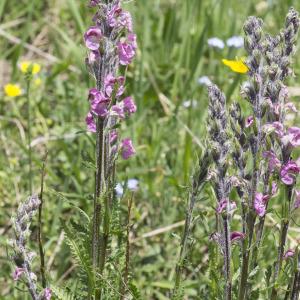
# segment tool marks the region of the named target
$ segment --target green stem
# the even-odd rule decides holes
[[[27,129],[28,133],[27,134],[28,154],[29,174],[28,178],[29,182],[28,181],[29,187],[28,186],[30,194],[31,196],[32,194],[32,157],[31,138],[31,116],[30,93],[30,79],[27,79],[26,95],[27,105]]]
[[[126,247],[125,262],[125,266],[123,274],[123,282],[121,282],[120,295],[120,300],[124,300],[125,299],[128,282],[129,271],[130,255],[130,242],[129,238],[130,230],[130,225],[131,211],[133,199],[133,194],[132,196],[128,202],[127,209],[128,207],[127,213],[127,217],[126,236]]]
[[[176,266],[175,277],[175,284],[173,292],[173,298],[175,298],[178,294],[181,282],[181,277],[184,265],[184,261],[186,256],[187,248],[188,236],[189,238],[191,224],[192,220],[193,211],[196,200],[196,194],[197,196],[198,187],[196,190],[192,191],[192,192],[189,198],[189,202],[186,214],[184,229],[181,242],[179,258]]]
[[[99,118],[97,118],[96,131],[97,136],[96,141],[96,164],[95,183],[94,206],[93,218],[92,241],[92,262],[94,271],[95,279],[97,274],[99,271],[99,265],[100,243],[100,234],[101,214],[102,206],[101,208],[100,196],[102,195],[103,191],[104,184],[103,180],[104,174],[103,151],[104,151],[103,147],[104,143],[104,128],[103,121]],[[95,300],[101,299],[101,289],[98,285],[98,280],[96,280],[95,295]]]
[[[283,203],[283,218],[281,222],[280,243],[279,241],[277,260],[275,267],[275,270],[273,278],[273,286],[271,296],[273,300],[277,299],[277,293],[276,282],[279,276],[282,265],[283,258],[287,236],[289,226],[290,208],[290,202],[291,204],[293,186],[286,186],[285,193],[285,200]]]
[[[43,201],[44,181],[45,174],[45,170],[47,157],[47,152],[46,154],[43,163],[41,171],[41,184],[40,197],[39,195],[40,202],[38,214],[38,241],[40,257],[40,270],[42,278],[42,287],[46,289],[46,285],[45,266],[45,260],[43,247],[42,236],[42,219]]]
[[[224,238],[225,242],[224,253],[224,261],[226,280],[225,299],[227,300],[231,300],[232,298],[232,288],[231,269],[231,250],[230,231],[230,227],[228,215],[223,216]]]

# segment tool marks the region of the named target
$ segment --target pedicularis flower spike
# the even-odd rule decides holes
[[[90,89],[88,98],[90,103],[90,110],[86,118],[86,121],[89,131],[96,132],[96,126],[97,120],[102,123],[104,128],[109,131],[118,123],[136,111],[136,106],[132,97],[128,97],[122,98],[125,91],[125,77],[119,74],[127,69],[121,66],[127,67],[132,61],[136,53],[137,46],[136,39],[136,35],[133,33],[132,22],[130,14],[122,9],[120,0],[115,0],[106,4],[101,1],[90,1],[90,7],[99,7],[93,19],[94,25],[90,27],[84,35],[85,44],[89,52],[86,62],[91,74],[95,78],[96,84],[95,88]]]
[[[32,270],[33,259],[36,255],[35,253],[30,251],[27,245],[31,234],[30,227],[33,216],[35,215],[40,205],[40,201],[37,196],[30,196],[25,202],[21,203],[19,207],[16,215],[13,221],[15,232],[16,237],[13,246],[14,254],[13,259],[16,265],[16,268],[13,274],[13,278],[16,282],[23,277],[26,285],[33,300],[50,300],[52,292],[50,288],[46,288],[40,292],[37,283],[37,278],[36,274]]]
[[[120,123],[137,111],[133,97],[125,96],[125,74],[129,64],[133,61],[137,48],[136,36],[133,32],[132,20],[129,12],[123,10],[120,0],[93,0],[88,5],[97,10],[93,18],[93,24],[84,35],[84,41],[88,52],[86,63],[90,74],[94,77],[96,85],[88,91],[88,99],[90,106],[86,119],[88,130],[96,134],[96,177],[94,200],[93,230],[92,243],[92,260],[95,277],[104,272],[110,231],[110,212],[112,208],[112,204],[115,200],[115,164],[119,153],[124,160],[130,159],[136,152],[130,138],[120,139],[116,129]],[[101,299],[102,288],[100,283],[96,283],[95,299]]]
[[[294,53],[296,37],[299,29],[299,15],[292,7],[287,15],[284,29],[277,36],[272,36],[263,32],[263,21],[255,17],[249,17],[244,25],[245,39],[244,44],[249,56],[244,60],[245,67],[242,71],[236,62],[222,60],[225,64],[237,72],[247,73],[249,79],[242,85],[241,94],[250,104],[252,109],[252,114],[246,118],[242,116],[240,104],[234,102],[230,109],[230,123],[233,134],[233,146],[230,150],[236,168],[235,185],[241,201],[243,230],[242,235],[242,263],[238,299],[241,300],[259,297],[253,295],[249,275],[258,265],[258,251],[261,241],[267,209],[278,189],[283,189],[285,197],[281,201],[281,228],[278,251],[278,255],[273,272],[271,299],[278,299],[277,281],[280,275],[291,214],[298,207],[299,194],[294,189],[300,169],[300,164],[293,150],[300,145],[300,127],[286,127],[285,116],[287,110],[296,111],[295,107],[288,99],[288,91],[284,82],[287,77],[293,73],[290,67],[291,58]],[[212,148],[211,153],[216,165],[216,170],[212,176],[218,202],[217,213],[223,217],[223,235],[218,232],[217,236],[222,245],[222,252],[225,258],[226,285],[225,299],[231,299],[230,290],[231,286],[230,271],[230,245],[225,232],[230,235],[229,213],[231,209],[231,205],[228,196],[230,189],[230,180],[228,180],[227,169],[229,158],[225,96],[212,84],[209,88],[209,113],[211,121],[209,131]],[[292,299],[297,299],[300,289],[298,273],[295,273],[293,284]]]

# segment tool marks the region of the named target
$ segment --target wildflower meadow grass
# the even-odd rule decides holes
[[[252,1],[168,0],[134,1],[104,0],[30,1],[0,0],[0,9],[0,299],[45,299],[159,299],[241,300],[252,299],[300,299],[300,257],[299,246],[300,218],[299,153],[300,137],[299,112],[300,83],[299,18],[300,4],[295,0]]]

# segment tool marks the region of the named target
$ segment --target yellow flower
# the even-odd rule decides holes
[[[231,70],[238,73],[243,73],[241,74],[247,73],[249,69],[248,68],[246,64],[245,64],[243,59],[232,60],[222,59],[223,64],[229,67],[230,67]]]
[[[26,73],[30,71],[30,69],[32,74],[36,74],[40,72],[41,68],[41,66],[39,64],[30,62],[29,61],[25,61],[20,63],[20,68],[22,72],[22,73]]]
[[[22,91],[19,85],[15,84],[8,84],[4,86],[4,90],[6,95],[10,97],[16,97],[21,95],[22,93]]]
[[[34,85],[38,87],[39,86],[40,86],[42,82],[41,77],[40,79],[39,77],[34,80]]]

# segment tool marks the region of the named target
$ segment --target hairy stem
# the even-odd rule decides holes
[[[283,211],[284,213],[283,218],[281,222],[281,226],[280,239],[278,249],[277,261],[275,266],[275,270],[273,280],[273,286],[271,295],[272,299],[277,299],[277,295],[276,282],[279,276],[282,264],[285,247],[289,225],[290,219],[289,220],[290,214],[290,205],[292,197],[292,193],[293,187],[291,186],[286,186],[285,192],[286,192],[285,202],[283,204]]]
[[[28,154],[28,161],[29,167],[28,182],[30,195],[32,195],[32,157],[31,138],[31,114],[30,95],[30,79],[27,79],[26,93],[27,107],[27,134]]]
[[[223,218],[224,236],[225,240],[224,255],[224,265],[226,277],[226,282],[225,299],[227,300],[231,300],[232,298],[232,290],[231,271],[230,265],[231,261],[231,249],[230,232],[230,228],[229,221],[227,213]]]
[[[38,213],[38,241],[40,257],[40,269],[42,280],[42,287],[46,289],[46,285],[45,266],[45,260],[43,247],[42,230],[42,221],[43,201],[44,181],[45,174],[45,170],[47,158],[47,151],[46,153],[43,162],[41,172],[41,186],[39,198],[40,199],[40,203]]]
[[[175,276],[175,284],[173,292],[173,296],[174,298],[177,294],[179,290],[180,286],[182,273],[184,265],[184,261],[186,256],[187,248],[187,244],[190,232],[190,229],[191,225],[194,206],[196,201],[196,197],[198,189],[196,189],[191,192],[190,196],[188,201],[189,201],[187,210],[186,215],[184,229],[181,242],[180,248],[180,252],[178,260],[176,267]]]
[[[103,154],[104,150],[104,126],[102,121],[99,117],[97,120],[96,131],[97,136],[96,145],[96,164],[95,185],[94,204],[93,221],[92,244],[92,260],[95,276],[99,270],[100,262],[99,263],[100,245],[100,235],[101,213],[102,208],[101,206],[100,197],[103,193],[104,181],[104,161],[103,163],[104,156]],[[101,299],[100,287],[95,287],[95,300]]]
[[[123,274],[123,281],[121,282],[120,295],[120,300],[125,300],[126,293],[128,282],[129,271],[130,255],[130,242],[129,238],[130,232],[130,227],[131,211],[133,199],[133,197],[132,196],[128,202],[127,220],[126,231],[126,247],[125,262],[125,266]]]
[[[290,299],[293,300],[297,300],[299,299],[300,287],[300,255],[298,254],[297,262],[297,266],[295,270],[294,278],[293,279],[291,295]]]

